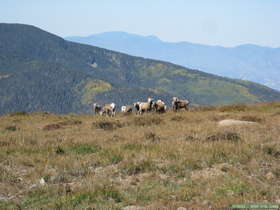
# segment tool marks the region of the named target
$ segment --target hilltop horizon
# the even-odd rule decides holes
[[[186,43],[204,46],[216,47],[227,48],[236,48],[246,46],[254,46],[270,48],[275,49],[279,49],[280,47],[280,46],[277,46],[263,45],[251,42],[247,42],[242,44],[231,45],[229,46],[225,45],[213,44],[208,44],[197,42],[193,42],[188,40],[184,40],[172,41],[162,39],[160,36],[152,34],[143,34],[121,30],[111,30],[109,31],[105,31],[93,33],[90,33],[86,35],[80,35],[76,34],[65,36],[62,38],[68,39],[74,37],[88,38],[97,36],[112,35],[114,34],[136,36],[136,37],[151,38],[151,39],[167,43],[173,44]]]

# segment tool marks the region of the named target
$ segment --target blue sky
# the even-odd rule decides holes
[[[0,22],[11,23],[22,23],[34,25],[53,33],[64,37],[74,35],[87,35],[109,31],[123,31],[146,35],[156,35],[161,39],[167,41],[186,41],[204,44],[228,46],[233,46],[248,43],[276,47],[280,47],[280,0],[171,0],[72,0],[2,0],[0,7]]]

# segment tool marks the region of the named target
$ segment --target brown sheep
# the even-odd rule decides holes
[[[116,115],[116,104],[114,103],[110,103],[112,104],[107,104],[103,107],[101,111],[101,115],[104,116],[102,115],[113,117]]]
[[[152,110],[152,106],[153,100],[152,98],[148,98],[148,101],[146,102],[139,102],[135,103],[135,108],[137,109],[139,106],[139,110],[138,112],[140,115],[144,113],[144,112],[148,112]]]
[[[133,106],[136,110],[136,114],[139,114],[140,106],[139,108],[139,104],[142,102],[137,102],[133,103]]]
[[[122,106],[121,108],[121,112],[126,113],[131,113],[132,111],[132,107],[130,106]]]
[[[188,107],[190,103],[188,100],[184,100],[180,99],[177,97],[173,97],[172,103],[172,107],[173,111],[177,111],[184,108],[186,110],[190,109]]]
[[[163,113],[166,112],[167,108],[167,107],[163,101],[161,100],[157,100],[155,103],[154,101],[152,106],[155,111],[159,113]]]
[[[93,105],[93,110],[95,114],[100,114],[102,110],[102,108],[99,104],[95,103]]]

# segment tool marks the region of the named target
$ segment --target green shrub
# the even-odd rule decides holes
[[[99,121],[101,122],[97,122],[93,123],[93,126],[96,128],[106,130],[112,130],[123,127],[124,125],[118,121],[115,122],[111,121]]]
[[[225,131],[223,132],[219,132],[209,136],[205,139],[208,141],[222,141],[226,140],[224,141],[236,142],[241,140],[241,138],[238,133],[233,132]]]
[[[121,168],[122,172],[127,175],[129,175],[129,176],[138,174],[143,173],[148,171],[152,171],[156,169],[154,163],[148,160],[143,160],[138,162],[130,161],[124,164]]]
[[[122,148],[125,150],[137,151],[141,151],[144,147],[142,144],[124,144],[126,145],[122,145]]]
[[[5,130],[10,131],[16,131],[17,129],[17,127],[15,126],[7,126],[5,129]]]
[[[85,155],[95,153],[101,150],[100,146],[96,145],[82,144],[77,144],[75,145],[69,150],[79,155]]]
[[[55,151],[57,155],[58,154],[64,154],[65,153],[64,149],[60,146],[58,146]]]

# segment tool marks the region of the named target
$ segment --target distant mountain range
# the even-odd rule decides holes
[[[161,40],[154,36],[143,36],[121,32],[107,32],[86,37],[72,36],[74,37],[66,37],[67,40],[96,46],[129,54],[143,57],[167,61],[190,68],[202,70],[209,73],[227,77],[253,81],[263,84],[272,88],[280,90],[280,48],[276,48],[264,47],[250,44],[229,48],[217,46],[210,46],[190,43],[188,42],[180,42],[174,43],[161,41]]]
[[[218,104],[251,103],[280,100],[280,92],[252,82],[230,79],[213,75],[166,62],[142,58],[87,45],[70,42],[33,26],[18,24],[0,24],[0,114],[18,111],[32,112],[37,111],[46,111],[58,113],[80,113],[91,112],[92,103],[96,102],[101,104],[113,102],[119,105],[130,104],[136,101],[146,101],[148,96],[166,101],[170,105],[171,96],[186,98],[193,104],[211,105]],[[147,37],[154,42],[161,42],[153,37]]]

